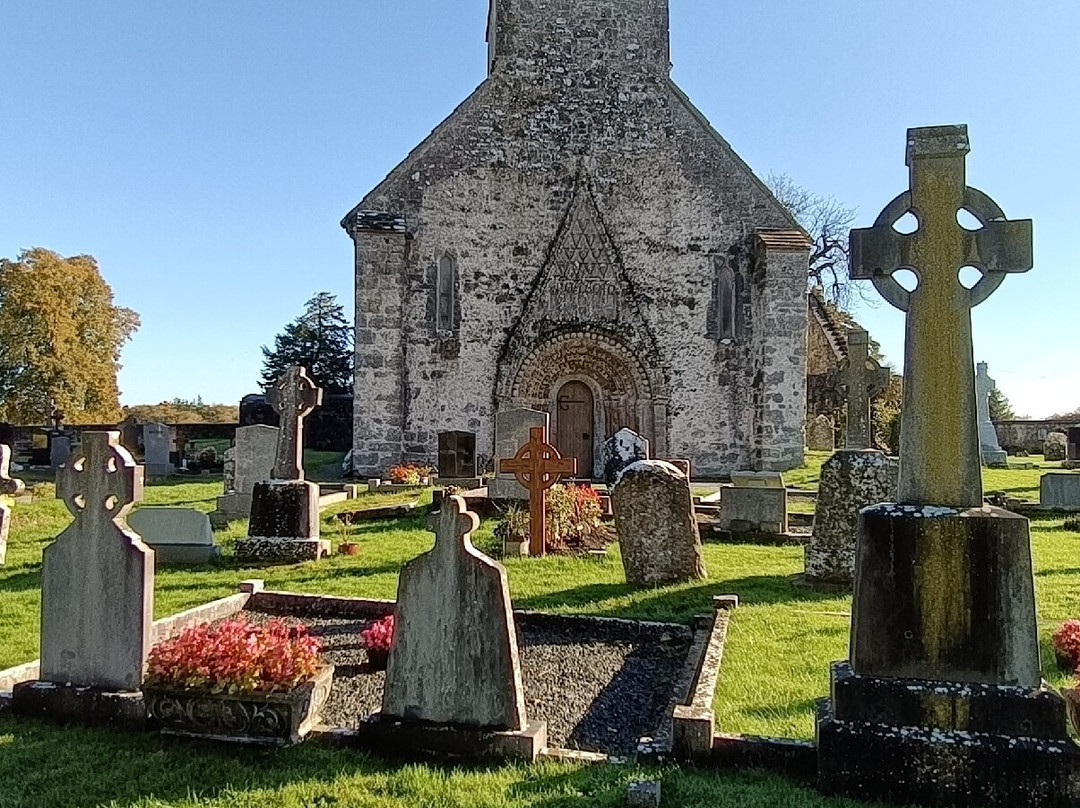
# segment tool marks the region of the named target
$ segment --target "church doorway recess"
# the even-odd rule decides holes
[[[595,405],[593,391],[584,381],[574,380],[564,383],[557,394],[555,419],[555,444],[562,456],[576,458],[580,476],[590,476],[594,466],[593,451],[593,435],[595,424]]]

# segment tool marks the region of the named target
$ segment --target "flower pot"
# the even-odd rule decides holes
[[[150,686],[142,688],[147,712],[157,721],[163,734],[265,745],[284,745],[300,741],[318,721],[319,714],[330,694],[334,667],[327,664],[313,679],[287,692],[230,694]]]
[[[389,649],[379,649],[367,648],[366,651],[368,667],[373,670],[385,670],[387,666],[389,654]]]
[[[1062,696],[1065,698],[1067,715],[1072,726],[1075,731],[1080,735],[1080,686],[1062,689]]]
[[[356,543],[348,542],[339,545],[338,551],[340,555],[354,556],[358,555],[360,551],[360,545]]]

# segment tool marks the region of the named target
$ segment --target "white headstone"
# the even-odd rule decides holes
[[[603,470],[605,483],[610,487],[614,485],[620,473],[627,467],[638,461],[650,459],[650,445],[647,439],[630,429],[623,428],[603,444]]]

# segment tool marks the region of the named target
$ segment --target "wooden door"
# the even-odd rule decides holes
[[[571,381],[564,385],[559,392],[557,398],[558,411],[556,417],[556,447],[564,457],[575,457],[578,462],[578,476],[588,479],[593,477],[593,461],[594,397],[591,389],[585,384],[579,381]]]

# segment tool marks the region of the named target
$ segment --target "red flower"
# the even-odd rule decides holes
[[[388,652],[392,646],[394,625],[394,615],[390,614],[385,616],[379,621],[372,623],[360,633],[362,643],[366,649]]]

